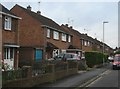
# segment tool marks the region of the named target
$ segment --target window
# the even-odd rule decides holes
[[[66,34],[62,33],[62,41],[66,41]]]
[[[14,49],[12,48],[5,48],[4,51],[4,59],[14,59]]]
[[[98,44],[97,46],[98,50],[100,47]]]
[[[84,46],[84,40],[82,38],[82,46]]]
[[[88,41],[88,46],[90,46],[90,41]]]
[[[11,30],[11,17],[9,17],[5,16],[5,20],[4,27],[5,30]]]
[[[50,29],[47,29],[47,37],[50,38]]]
[[[55,31],[53,33],[53,38],[57,40],[59,39],[59,32]]]
[[[71,36],[69,34],[68,38],[68,42],[71,42]]]
[[[84,45],[87,46],[87,41],[84,41]]]

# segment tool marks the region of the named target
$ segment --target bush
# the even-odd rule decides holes
[[[115,55],[116,54],[120,54],[120,51],[118,51],[113,54]]]
[[[88,67],[94,67],[96,65],[102,64],[103,62],[103,55],[104,57],[104,62],[107,62],[108,55],[106,54],[102,55],[104,54],[97,52],[85,52],[86,64],[87,62]]]

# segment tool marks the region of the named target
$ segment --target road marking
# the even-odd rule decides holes
[[[99,77],[97,79],[86,86],[84,87],[89,87],[96,83],[98,81],[104,77],[102,76],[104,76],[110,73],[112,71],[108,70],[99,75]]]
[[[98,78],[94,81],[86,86],[84,87],[90,87],[91,86],[101,79],[103,78],[101,77]]]
[[[83,84],[77,87],[89,87],[90,86],[99,80],[104,76],[107,74],[108,74],[112,71],[109,70],[107,70],[105,71],[99,75],[89,80]]]

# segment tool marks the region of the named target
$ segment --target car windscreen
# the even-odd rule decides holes
[[[116,61],[120,61],[120,56],[115,56],[114,60]]]
[[[71,54],[66,54],[65,53],[64,58],[73,58],[73,55]]]

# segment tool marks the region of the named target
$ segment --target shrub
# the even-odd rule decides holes
[[[113,54],[115,55],[116,54],[120,54],[120,51],[118,51]]]
[[[106,54],[102,55],[104,54],[97,52],[85,52],[85,54],[86,62],[89,67],[94,67],[92,66],[98,65],[103,63],[103,56],[104,58],[104,62],[107,62],[107,59],[108,55]]]

